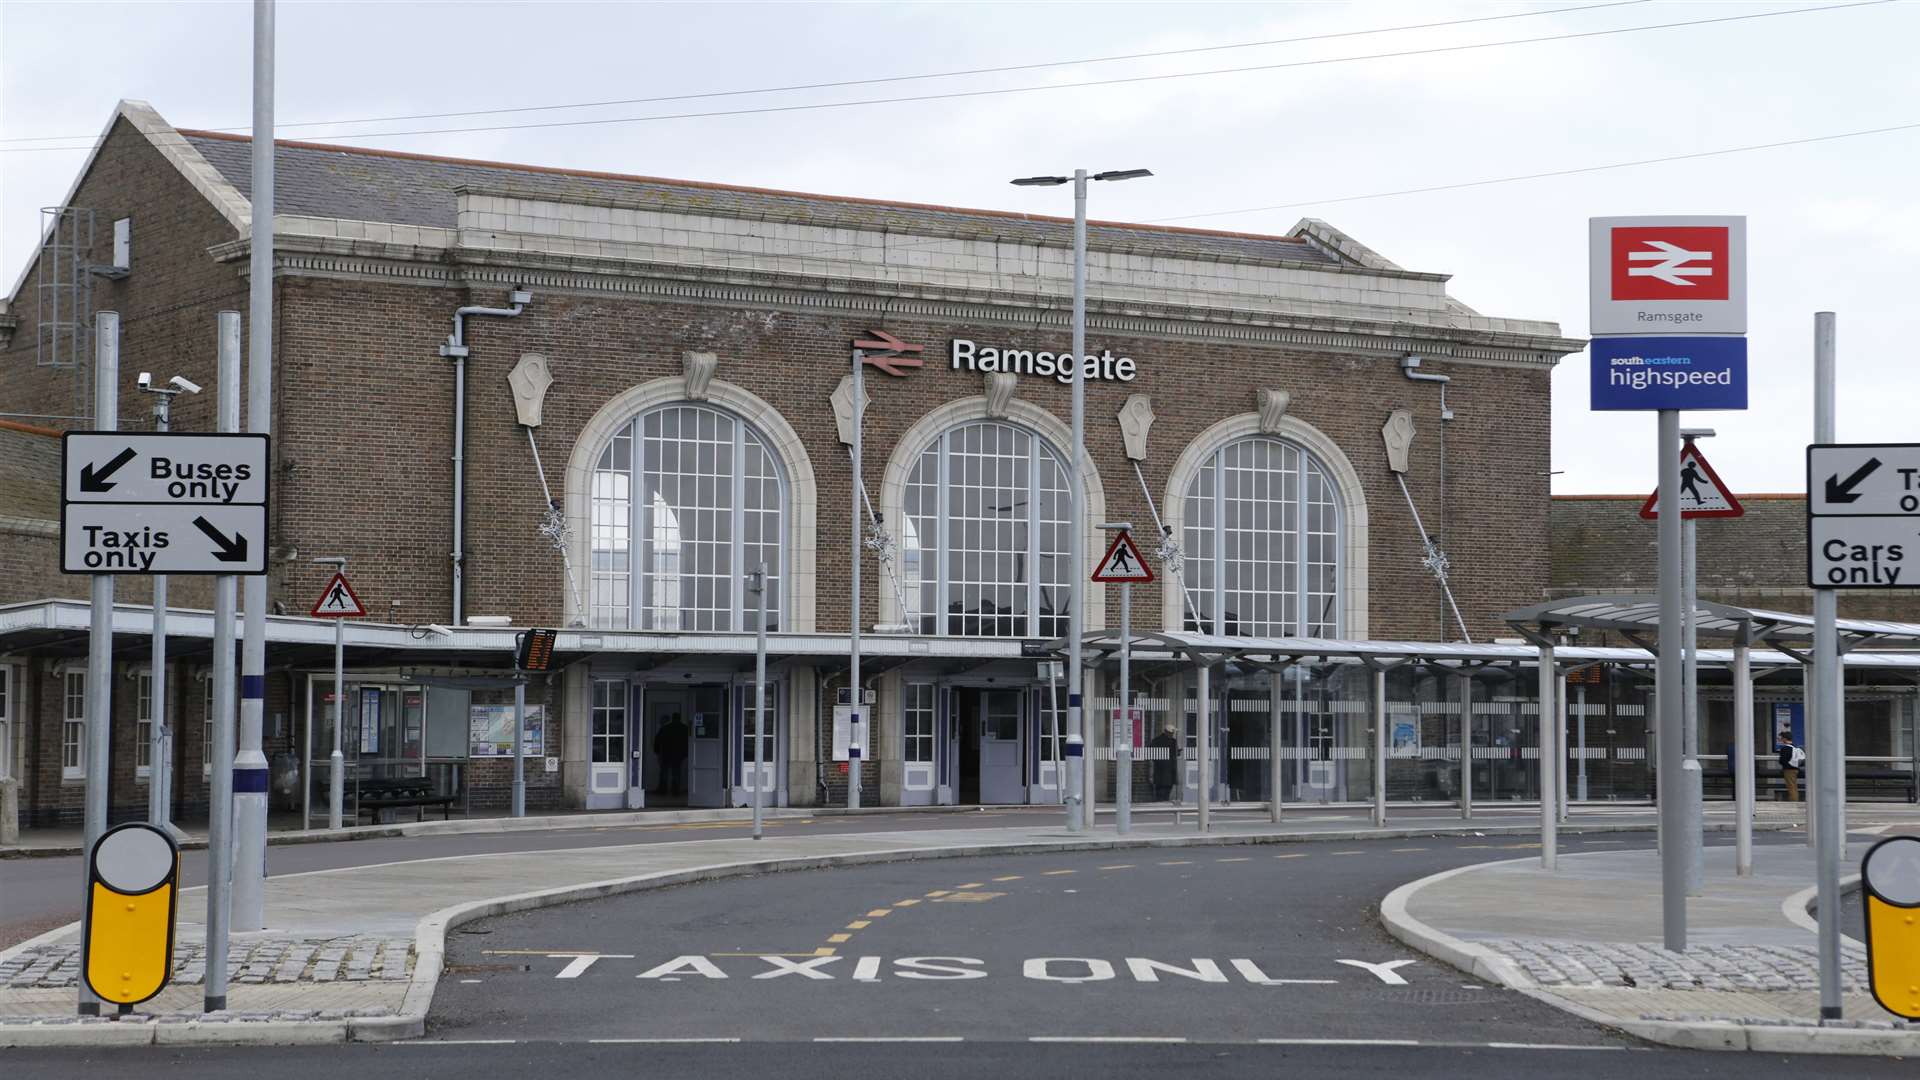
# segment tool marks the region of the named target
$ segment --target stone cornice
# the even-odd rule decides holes
[[[1067,305],[1029,295],[955,290],[929,284],[891,283],[764,273],[736,267],[653,265],[585,257],[438,248],[336,237],[277,236],[276,275],[371,280],[442,288],[531,289],[709,305],[742,306],[860,315],[874,318],[905,317],[1003,327],[1067,329],[1071,317]],[[1581,339],[1476,328],[1436,326],[1361,317],[1108,301],[1089,299],[1087,322],[1090,332],[1396,357],[1414,353],[1436,360],[1509,367],[1551,367],[1563,356],[1585,348]],[[217,245],[209,251],[218,261],[239,262],[246,256],[247,240]]]

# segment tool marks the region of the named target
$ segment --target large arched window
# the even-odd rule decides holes
[[[1229,441],[1207,456],[1185,489],[1183,512],[1184,577],[1189,604],[1182,623],[1189,629],[1228,635],[1336,637],[1341,631],[1341,525],[1334,485],[1322,463],[1296,444],[1266,435]]]
[[[768,569],[768,630],[780,629],[783,538],[787,496],[782,470],[761,434],[731,414],[705,405],[675,404],[651,409],[615,431],[597,458],[591,480],[590,533],[591,625],[598,627],[675,631],[744,631],[757,629],[757,601],[747,591],[747,577],[763,559]]]
[[[901,560],[907,624],[918,634],[1053,638],[1068,632],[1069,486],[1061,455],[1031,431],[1000,421],[977,421],[951,428],[928,445],[915,463],[905,483]]]

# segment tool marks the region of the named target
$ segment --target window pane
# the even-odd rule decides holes
[[[1216,452],[1188,486],[1183,503],[1184,578],[1191,606],[1184,625],[1232,635],[1333,637],[1338,635],[1339,525],[1332,484],[1317,462],[1298,446],[1263,435],[1228,444]]]

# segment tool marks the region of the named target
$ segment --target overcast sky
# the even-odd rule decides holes
[[[1116,85],[703,119],[343,139],[380,148],[981,207],[1070,213],[1065,192],[1009,188],[1008,177],[1075,168],[1153,168],[1155,179],[1095,187],[1094,217],[1282,233],[1303,216],[1323,217],[1408,268],[1453,274],[1452,293],[1487,314],[1557,320],[1568,335],[1587,334],[1585,222],[1589,215],[1711,210],[1750,215],[1752,409],[1684,418],[1722,433],[1705,449],[1736,491],[1798,491],[1809,432],[1812,312],[1839,312],[1842,439],[1913,441],[1920,374],[1907,336],[1920,238],[1920,130],[1571,176],[1348,202],[1350,196],[1602,165],[1920,122],[1920,6],[1905,2],[1538,43]],[[338,127],[282,126],[282,138],[639,116],[1023,87],[1378,54],[1829,6],[1841,3],[1632,3],[1570,12],[1595,0],[1537,3],[975,4],[280,3],[278,107],[281,123],[658,97],[1074,60],[1545,11],[1531,17],[1128,61],[806,91]],[[118,97],[146,99],[177,127],[244,127],[250,118],[249,3],[45,4],[0,0],[0,139],[97,134]],[[1584,353],[1564,361],[1553,378],[1556,492],[1641,492],[1653,486],[1653,414],[1589,412]],[[85,154],[0,141],[0,289],[12,283],[36,242],[37,208],[60,202]],[[1456,410],[1484,407],[1456,394]]]

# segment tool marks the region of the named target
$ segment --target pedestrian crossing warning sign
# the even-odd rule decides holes
[[[361,617],[366,615],[365,608],[341,572],[336,572],[309,613],[314,617],[331,618]]]
[[[1721,480],[1692,440],[1688,439],[1683,446],[1680,457],[1680,501],[1682,519],[1706,517],[1743,517],[1744,509],[1732,492]],[[1640,517],[1655,520],[1659,513],[1657,486],[1640,509]]]
[[[1126,530],[1118,531],[1114,540],[1098,564],[1092,576],[1092,581],[1106,583],[1151,583],[1154,579],[1154,575]]]

